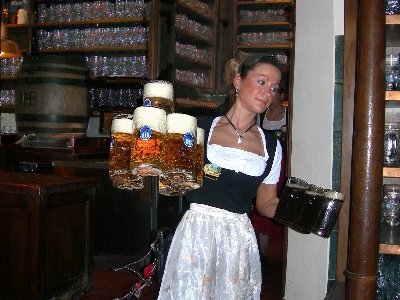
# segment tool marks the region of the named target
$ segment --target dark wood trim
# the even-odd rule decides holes
[[[357,300],[374,300],[376,296],[378,272],[377,271],[379,248],[381,197],[381,191],[383,176],[382,172],[383,166],[383,149],[385,113],[385,82],[384,73],[381,67],[381,63],[385,58],[385,25],[384,2],[374,0],[359,1],[358,12],[358,26],[356,68],[355,94],[353,140],[353,161],[351,177],[351,193],[348,250],[346,274],[346,299]]]
[[[341,191],[346,197],[339,216],[338,239],[337,254],[336,279],[340,281],[344,281],[344,273],[346,269],[347,259],[348,237],[349,211],[351,198],[350,197],[351,173],[353,124],[355,85],[357,34],[358,4],[358,0],[349,0],[344,2],[345,7],[344,12],[344,54],[343,95],[342,126],[342,149],[341,172]]]

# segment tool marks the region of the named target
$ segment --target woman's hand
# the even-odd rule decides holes
[[[273,218],[279,199],[277,196],[277,184],[261,184],[259,188],[258,189],[256,199],[256,208],[260,215],[271,218]]]

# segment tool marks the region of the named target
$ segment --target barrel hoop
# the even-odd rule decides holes
[[[43,133],[86,133],[87,128],[50,128],[34,127],[18,126],[18,131],[23,132]]]
[[[49,77],[20,77],[18,80],[19,83],[26,84],[46,84],[50,83],[55,84],[66,85],[75,86],[86,87],[86,84],[84,80],[74,79],[65,78]]]
[[[89,117],[85,116],[75,116],[59,115],[55,115],[47,114],[49,115],[28,114],[21,114],[17,113],[16,112],[15,117],[17,121],[28,121],[47,122],[51,122],[78,123],[86,123]]]

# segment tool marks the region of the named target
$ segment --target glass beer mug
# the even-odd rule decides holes
[[[161,184],[160,193],[162,193],[162,189],[168,189],[168,187],[163,185],[166,184],[181,191],[183,190],[190,189],[190,187],[195,181],[196,147],[197,119],[194,117],[186,114],[172,113],[167,116],[167,131],[164,144],[162,157],[164,169],[160,179]]]
[[[399,164],[400,152],[399,145],[397,145],[398,140],[400,142],[399,137],[400,139],[400,123],[387,123],[385,124],[384,147],[384,165],[389,166],[395,166]]]
[[[197,135],[196,140],[197,140],[196,144],[196,148],[195,169],[195,181],[191,184],[189,184],[191,189],[196,189],[202,186],[203,184],[203,177],[204,157],[205,153],[204,152],[204,139],[205,133],[204,129],[200,128],[197,128],[196,135]]]
[[[166,114],[164,110],[153,107],[137,107],[133,114],[133,122],[134,130],[131,151],[131,169],[134,174],[139,174],[142,176],[157,176],[161,174],[162,170],[161,151],[164,141],[166,129]]]
[[[112,182],[115,187],[121,189],[127,189],[127,190],[143,188],[143,181],[141,175],[133,175],[130,170],[131,150],[131,146],[133,135],[133,116],[128,114],[123,114],[113,117],[111,128],[110,151],[109,168],[109,175]]]
[[[143,90],[143,106],[148,107],[157,107],[162,109],[168,114],[174,112],[174,104],[173,99],[174,93],[173,86],[170,82],[159,80],[154,80],[145,84]]]

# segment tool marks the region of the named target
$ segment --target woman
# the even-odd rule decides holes
[[[281,126],[286,126],[287,121],[286,118],[286,107],[282,103],[282,91],[283,90],[279,89],[278,93],[272,97],[272,101],[270,105],[264,113],[260,117],[260,126],[267,130],[277,131],[281,130]]]
[[[278,202],[276,185],[279,179],[282,150],[281,146],[274,136],[266,134],[256,123],[256,116],[266,110],[271,101],[271,96],[278,92],[281,76],[281,72],[276,63],[268,57],[259,58],[249,57],[244,60],[233,79],[234,99],[225,114],[212,120],[207,138],[206,160],[204,170],[205,177],[202,188],[187,193],[187,199],[190,203],[190,209],[186,212],[177,228],[169,251],[158,299],[222,299],[259,299],[261,288],[261,268],[256,238],[248,214],[251,210],[252,200],[256,196],[256,208],[262,216],[273,217]]]

